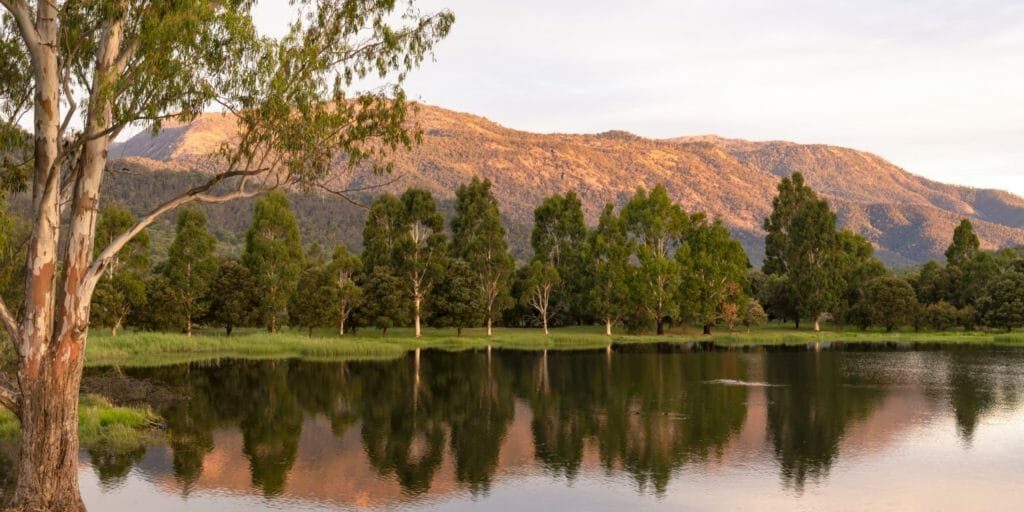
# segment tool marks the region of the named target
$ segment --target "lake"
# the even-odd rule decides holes
[[[736,349],[667,345],[619,346],[612,352],[426,351],[393,361],[337,363],[233,360],[147,369],[88,369],[86,379],[121,378],[162,390],[156,409],[167,421],[167,443],[123,457],[82,455],[82,494],[91,511],[364,510],[737,510],[1018,510],[1024,491],[1024,351],[1007,348],[846,345]]]

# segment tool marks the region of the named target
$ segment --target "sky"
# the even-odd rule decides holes
[[[653,138],[711,134],[734,138],[833,144],[873,152],[914,173],[945,182],[1024,193],[1024,0],[869,0],[847,1],[799,0],[417,0],[424,12],[450,8],[457,19],[451,35],[436,48],[435,56],[411,76],[405,86],[410,97],[429,104],[480,115],[511,128],[546,133],[592,133],[615,129]],[[257,24],[267,33],[281,33],[292,13],[284,0],[263,0],[257,11]]]

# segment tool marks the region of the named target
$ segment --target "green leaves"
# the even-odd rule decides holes
[[[743,248],[719,220],[709,223],[702,214],[692,216],[690,225],[682,237],[682,245],[675,255],[682,273],[682,285],[680,289],[680,308],[684,317],[693,318],[708,330],[722,319],[727,305],[731,305],[737,313],[746,299],[743,294],[746,283],[749,262]]]
[[[764,268],[766,274],[784,276],[792,298],[793,315],[815,320],[836,306],[841,291],[845,285],[838,263],[841,250],[836,229],[836,217],[826,201],[819,199],[812,189],[806,185],[800,172],[782,179],[778,187],[778,195],[773,201],[773,211],[765,221],[766,237],[766,257]]]
[[[249,268],[256,283],[262,317],[271,332],[275,332],[285,317],[288,299],[295,288],[297,280],[302,268],[303,254],[298,226],[288,200],[283,193],[273,192],[256,201],[252,224],[246,234],[245,251],[242,258],[243,263]]]
[[[173,291],[174,303],[168,305],[175,309],[186,331],[190,333],[192,321],[205,313],[209,307],[207,292],[218,267],[215,257],[216,238],[206,231],[206,216],[200,209],[188,208],[180,211],[177,221],[176,235],[168,251],[168,260],[163,270]]]

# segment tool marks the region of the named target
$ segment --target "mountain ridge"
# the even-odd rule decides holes
[[[417,104],[414,118],[423,131],[423,142],[412,150],[392,156],[398,181],[382,189],[395,192],[411,186],[426,188],[442,199],[451,199],[458,185],[476,176],[491,179],[504,214],[517,223],[530,224],[533,209],[549,194],[575,189],[583,200],[588,221],[593,223],[606,201],[623,204],[637,187],[664,184],[672,197],[690,211],[703,211],[722,220],[740,239],[755,263],[763,257],[763,218],[768,214],[778,180],[794,172],[802,172],[810,183],[837,211],[841,225],[867,237],[876,247],[881,258],[892,265],[909,265],[941,257],[955,226],[964,217],[973,220],[984,247],[991,249],[1024,244],[1024,198],[1007,192],[945,184],[917,176],[872,153],[827,144],[801,144],[785,141],[749,141],[704,134],[655,140],[617,129],[595,134],[536,133],[508,128],[481,116]],[[157,134],[142,133],[110,149],[111,158],[153,169],[213,172],[218,167],[212,155],[235,132],[232,118],[225,114],[207,114],[188,124],[173,123]],[[339,178],[339,185],[356,188],[382,183],[364,168]]]

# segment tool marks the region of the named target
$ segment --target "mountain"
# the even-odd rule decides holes
[[[415,119],[424,132],[422,145],[394,157],[395,176],[384,178],[360,169],[344,172],[338,184],[356,188],[398,180],[380,189],[398,192],[412,186],[427,188],[449,206],[457,186],[475,176],[490,178],[506,219],[519,235],[512,238],[522,253],[534,206],[551,193],[576,190],[582,198],[588,219],[593,223],[605,202],[624,203],[637,187],[661,184],[689,211],[702,211],[721,218],[743,243],[755,264],[763,258],[763,218],[768,215],[779,178],[799,171],[836,209],[841,225],[869,238],[887,264],[902,266],[941,257],[960,218],[971,219],[986,249],[1024,244],[1024,198],[1004,192],[949,185],[916,176],[875,155],[857,150],[825,145],[807,145],[780,141],[754,142],[709,136],[651,139],[616,130],[597,134],[538,134],[506,128],[482,117],[418,104]],[[155,170],[209,173],[218,167],[211,154],[235,132],[232,118],[224,114],[207,114],[189,124],[171,124],[155,136],[145,132],[111,149],[113,164]],[[347,226],[345,242],[357,246],[358,226]],[[362,223],[361,214],[351,214],[349,219],[333,219],[334,224]]]

